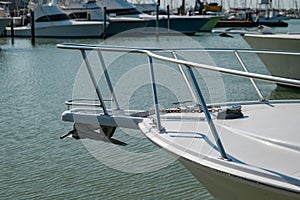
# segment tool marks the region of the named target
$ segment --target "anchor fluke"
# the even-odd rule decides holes
[[[67,137],[71,137],[75,139],[81,139],[79,137],[76,129],[74,129],[72,130],[61,136],[60,135],[60,139],[63,139]]]
[[[116,129],[116,127],[107,126],[103,125],[98,126],[90,124],[85,124],[75,123],[73,126],[73,130],[72,130],[65,134],[61,136],[60,135],[60,139],[65,139],[63,138],[68,137],[76,139],[90,139],[99,141],[110,142],[114,144],[123,146],[127,145],[127,144],[123,142],[116,139],[112,138]]]

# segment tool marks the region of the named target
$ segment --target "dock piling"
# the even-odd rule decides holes
[[[103,34],[102,32],[103,39],[106,39],[106,34],[107,30],[106,25],[107,27],[107,9],[108,8],[104,7],[104,28],[103,26],[104,30],[103,28]]]
[[[35,43],[35,26],[34,17],[34,13],[35,12],[31,11],[30,16],[31,30],[31,42],[33,46]]]
[[[157,0],[156,9],[156,35],[158,38],[159,34],[159,14],[160,0]]]
[[[168,33],[170,30],[170,9],[168,4],[167,6],[167,25]]]
[[[12,18],[10,25],[11,31],[11,38],[13,42],[14,39],[14,23]]]

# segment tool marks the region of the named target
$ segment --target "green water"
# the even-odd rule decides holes
[[[55,44],[67,42],[99,44],[102,40],[71,40],[37,39],[35,47],[30,44],[30,39],[15,38],[13,44],[9,38],[0,38],[0,131],[1,135],[0,146],[0,199],[213,199],[204,187],[176,160],[169,165],[154,171],[142,173],[129,173],[112,168],[95,158],[85,147],[81,141],[68,139],[60,140],[59,136],[71,129],[73,125],[61,121],[61,114],[66,108],[64,101],[72,98],[73,86],[82,59],[79,52],[57,49]],[[215,34],[205,34],[191,38],[204,47],[249,48],[239,35],[232,38],[222,38]],[[230,85],[225,88],[229,100],[244,98],[257,99],[256,94],[243,87],[249,83],[225,77],[224,81]],[[136,138],[128,135],[124,138],[129,140],[128,150],[137,151],[154,151],[159,148],[142,137]],[[272,84],[259,83],[266,96],[274,95],[276,86]],[[221,55],[215,62],[231,68],[232,62]],[[143,97],[131,100],[137,104],[146,102]],[[267,72],[264,68],[253,68],[252,71]],[[134,38],[122,38],[130,43]],[[119,165],[126,165],[127,160],[122,160]],[[249,65],[254,66],[256,62],[249,61]],[[298,28],[298,22],[293,22],[294,26]],[[238,86],[234,90],[233,86]],[[128,61],[128,65],[132,62]]]

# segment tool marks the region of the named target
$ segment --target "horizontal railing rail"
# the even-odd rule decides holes
[[[73,106],[91,107],[101,107],[101,105],[99,99],[70,99],[72,100],[65,101],[65,103],[68,107]],[[112,100],[104,99],[105,102],[109,101],[110,102],[114,100]]]
[[[172,48],[168,49],[152,48],[138,48],[132,47],[114,46],[110,46],[102,45],[104,46],[93,45],[71,44],[58,44],[57,48],[79,50],[102,51],[121,52],[134,53],[138,53],[145,54],[153,58],[160,60],[177,64],[186,65],[192,67],[228,74],[247,78],[251,78],[259,80],[298,87],[300,87],[300,81],[298,80],[291,79],[260,74],[242,71],[224,68],[222,67],[212,66],[184,60],[181,60],[177,58],[172,58],[156,54],[155,52],[174,52],[172,51],[181,52],[229,52],[250,53],[273,54],[278,54],[295,55],[300,56],[300,52],[283,51],[267,50],[243,49],[236,49],[214,48],[205,48],[207,49],[199,48]]]
[[[256,49],[250,49],[228,48],[163,48],[165,49],[159,48],[147,48],[133,47],[119,46],[101,45],[97,45],[75,44],[69,44],[65,43],[67,44],[58,44],[57,47],[62,49],[85,50],[97,50],[106,51],[125,52],[129,52],[144,53],[144,51],[161,52],[171,52],[173,51],[190,52],[234,52],[236,51],[242,53],[256,53],[273,54],[277,54],[296,55],[300,55],[300,52],[295,51],[279,50]]]

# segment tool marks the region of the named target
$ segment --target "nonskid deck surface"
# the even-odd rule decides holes
[[[223,170],[226,171],[227,164],[237,166],[231,166],[228,172],[241,171],[236,173],[240,175],[249,172],[248,170],[257,171],[248,178],[252,178],[259,173],[263,174],[261,181],[265,178],[270,178],[280,182],[285,182],[292,185],[291,187],[300,192],[300,127],[300,119],[299,115],[300,107],[300,102],[296,103],[279,103],[248,105],[242,105],[242,111],[245,117],[229,120],[224,120],[216,119],[216,114],[212,113],[212,117],[227,154],[231,161],[222,163]],[[153,131],[155,128],[150,119],[145,120],[140,125],[141,130],[145,133],[148,138],[160,146],[178,155],[202,164],[213,161],[216,166],[209,165],[216,168],[220,159],[220,154],[215,142],[203,113],[169,113],[161,115],[161,122],[165,130],[164,134]],[[247,170],[239,170],[245,166]]]

